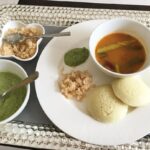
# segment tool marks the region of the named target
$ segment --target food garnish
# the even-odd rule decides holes
[[[120,73],[118,72],[120,72],[119,65],[117,64],[115,64],[115,68],[116,72]]]
[[[62,78],[59,82],[59,85],[60,91],[66,98],[75,99],[81,101],[85,94],[92,85],[92,77],[88,71],[73,71],[71,72],[66,74],[62,74]]]
[[[120,48],[127,46],[129,46],[129,45],[134,43],[135,42],[137,41],[135,40],[126,41],[128,40],[124,41],[123,41],[112,44],[107,46],[101,47],[97,50],[98,53],[102,53],[110,51],[115,49]]]
[[[65,53],[64,57],[64,61],[66,65],[70,66],[74,67],[72,66],[77,66],[83,63],[88,59],[89,55],[89,50],[87,48],[83,47],[84,48],[75,48],[70,50],[66,53]]]
[[[108,69],[113,71],[114,69],[115,71],[115,65],[110,62],[107,60],[104,61],[106,62],[102,65]]]

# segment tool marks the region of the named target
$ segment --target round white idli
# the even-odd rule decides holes
[[[130,106],[136,107],[145,105],[149,103],[150,103],[150,89],[140,78],[134,77],[128,77],[126,78],[118,79],[113,81],[112,83],[112,87],[115,94],[120,100]]]
[[[104,86],[100,86],[90,89],[85,98],[85,102],[86,104],[87,110],[92,117],[99,121],[106,122],[114,122],[118,121],[122,119],[126,116],[128,110],[128,106],[120,101],[114,94],[111,86],[109,85],[102,85]]]

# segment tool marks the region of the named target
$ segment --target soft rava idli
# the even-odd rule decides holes
[[[128,106],[122,102],[115,96],[111,86],[109,85],[101,85],[103,86],[98,86],[93,88],[89,90],[85,98],[85,102],[88,113],[95,119],[98,121],[105,122],[114,122],[118,121],[122,119],[126,116],[128,110]]]
[[[150,89],[140,78],[136,77],[126,77],[128,78],[117,79],[112,82],[112,87],[115,94],[121,101],[130,106],[137,107],[145,105],[149,103],[150,103]]]

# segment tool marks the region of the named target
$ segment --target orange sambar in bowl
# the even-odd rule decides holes
[[[114,72],[126,74],[137,72],[143,65],[145,61],[146,57],[146,53],[144,47],[141,42],[134,37],[128,34],[122,33],[112,33],[102,38],[97,44],[95,54],[96,52],[96,58],[99,63],[104,67]]]

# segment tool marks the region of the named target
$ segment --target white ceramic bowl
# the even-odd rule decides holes
[[[7,33],[7,30],[15,28],[28,27],[34,27],[40,30],[42,34],[45,34],[45,30],[43,26],[40,24],[35,23],[27,24],[24,23],[19,21],[10,21],[6,23],[3,27],[2,31],[2,35],[0,41],[1,44],[0,45],[2,45],[2,39],[5,33],[6,31]],[[7,58],[12,57],[18,60],[23,61],[29,61],[35,58],[38,52],[39,48],[39,44],[41,43],[42,39],[43,38],[41,38],[37,40],[37,47],[35,52],[33,56],[26,59],[23,59],[18,57],[14,55],[1,56],[0,54],[0,57],[4,58],[2,57]]]
[[[92,58],[102,71],[111,76],[120,78],[135,75],[141,73],[149,68],[150,64],[150,40],[149,42],[150,36],[150,32],[148,28],[142,24],[132,20],[123,18],[116,18],[118,19],[113,19],[105,22],[98,26],[93,32],[90,38],[89,43],[89,47]],[[135,37],[142,43],[146,51],[146,60],[142,68],[138,71],[134,73],[126,74],[117,73],[109,70],[101,65],[96,59],[95,54],[95,50],[98,43],[103,37],[114,32],[125,33]]]
[[[22,79],[26,78],[27,77],[28,77],[27,73],[25,71],[21,66],[14,62],[9,60],[1,59],[0,60],[0,72],[9,72],[15,74],[21,78]],[[6,123],[12,120],[16,117],[22,112],[26,105],[29,99],[30,91],[30,86],[28,83],[27,87],[26,94],[25,98],[23,102],[17,111],[6,119],[0,122],[0,124],[5,123]]]

